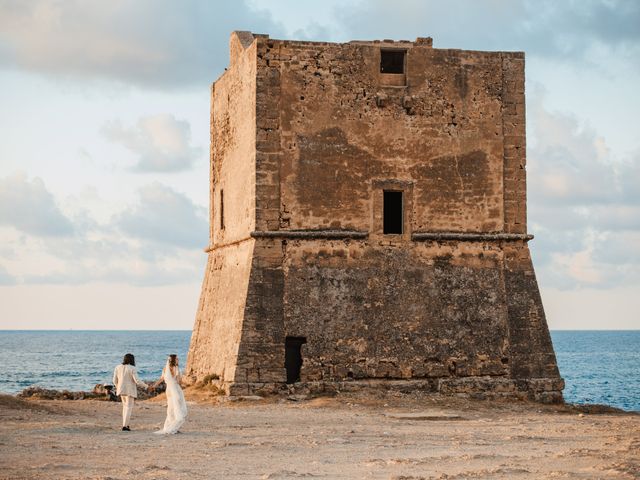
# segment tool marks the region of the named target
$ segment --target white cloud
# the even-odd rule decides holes
[[[576,212],[589,216],[599,208],[607,207],[609,214],[619,208],[623,213],[619,216],[624,219],[637,205],[637,200],[640,196],[640,153],[623,160],[613,156],[605,140],[589,125],[582,124],[572,115],[548,111],[544,105],[545,95],[538,91],[530,98],[528,116],[531,133],[528,145],[528,166],[529,188],[533,203],[556,207],[560,205],[574,207]]]
[[[640,3],[621,0],[572,0],[560,2],[552,0],[460,0],[445,2],[437,0],[410,0],[391,2],[384,0],[363,0],[358,2],[341,6],[336,12],[337,25],[334,31],[343,31],[351,37],[360,39],[379,38],[411,39],[417,36],[432,36],[438,48],[470,48],[484,50],[522,50],[536,55],[567,59],[571,58],[584,59],[595,52],[602,58],[614,51],[636,60],[640,57]]]
[[[589,209],[588,215],[593,220],[593,224],[599,226],[602,230],[611,231],[615,231],[617,235],[622,231],[626,231],[636,232],[640,231],[640,205],[636,204],[619,204],[602,205],[598,205]]]
[[[14,285],[17,283],[15,277],[9,274],[5,267],[3,267],[0,263],[0,286]]]
[[[608,202],[614,199],[618,193],[616,183],[616,169],[612,163],[604,139],[598,136],[591,127],[579,124],[576,118],[569,115],[549,112],[543,106],[544,96],[539,94],[529,103],[528,119],[533,125],[534,138],[530,142],[530,155],[532,159],[529,169],[534,195],[547,202],[582,205],[600,202]]]
[[[640,191],[640,154],[623,160],[614,158],[604,139],[592,128],[579,122],[570,115],[549,112],[543,105],[544,96],[538,93],[530,103],[529,114],[532,136],[528,153],[529,226],[537,238],[531,245],[541,281],[559,288],[577,288],[582,287],[605,288],[640,284],[640,241],[640,206],[638,202]]]
[[[105,223],[96,222],[89,211],[79,212],[69,221],[75,235],[53,237],[37,229],[24,233],[11,226],[0,227],[0,236],[3,240],[3,247],[0,251],[0,285],[25,284],[67,284],[76,285],[96,282],[121,283],[143,286],[191,283],[200,279],[206,256],[201,250],[208,240],[208,231],[206,209],[195,205],[187,196],[157,182],[139,189],[139,202],[128,206]],[[50,204],[56,204],[50,194]]]
[[[602,281],[602,274],[598,266],[594,264],[593,255],[594,248],[593,242],[589,242],[582,251],[567,253],[552,253],[552,260],[554,267],[559,269],[562,274],[567,276],[578,284],[596,285]]]
[[[627,202],[636,207],[640,206],[640,149],[634,152],[632,156],[618,166],[617,171],[617,186],[621,193],[622,199]]]
[[[634,270],[634,276],[640,279],[640,268],[636,268],[640,263],[640,227],[633,231],[622,231],[608,232],[602,236],[602,247],[594,251],[594,260],[598,262],[605,262],[618,267],[621,271]],[[622,284],[628,281],[623,275],[619,275],[619,279]]]
[[[202,154],[202,149],[191,146],[191,132],[189,123],[183,120],[178,120],[171,114],[159,114],[140,118],[135,127],[124,127],[120,121],[114,121],[107,124],[103,129],[103,133],[110,141],[121,144],[137,156],[137,162],[133,171],[142,172],[172,172],[190,169],[196,160]]]
[[[535,55],[585,59],[586,54],[604,59],[614,50],[632,60],[640,58],[639,32],[640,8],[638,2],[603,0],[554,2],[549,0],[461,0],[446,2],[435,0],[406,0],[402,1],[372,0],[327,5],[324,10],[333,8],[333,14],[313,14],[319,7],[315,4],[239,0],[235,2],[148,0],[122,0],[107,2],[96,0],[51,1],[47,0],[0,0],[0,65],[68,77],[98,77],[131,84],[167,88],[208,84],[227,63],[228,36],[232,30],[247,30],[270,34],[275,38],[311,38],[317,40],[336,40],[388,38],[407,39],[428,35],[434,36],[437,46],[450,48],[498,49],[525,50]],[[290,14],[292,8],[301,11],[299,15]],[[287,29],[279,20],[288,19]]]
[[[607,58],[614,52],[637,66],[640,56],[640,3],[621,0],[571,0],[560,2],[549,0],[459,0],[444,2],[437,0],[370,0],[337,4],[332,2],[320,8],[317,4],[239,0],[235,2],[213,2],[206,0],[120,0],[107,2],[96,0],[0,0],[0,65],[61,76],[107,78],[131,84],[166,88],[208,84],[227,63],[228,36],[232,30],[247,30],[270,34],[275,38],[311,38],[317,40],[338,40],[387,38],[406,39],[429,35],[434,37],[436,46],[447,48],[469,48],[485,50],[524,50],[534,55],[592,62]],[[285,27],[279,19],[286,19],[289,24]],[[300,10],[300,14],[291,14],[292,9]]]
[[[79,77],[101,77],[139,85],[170,87],[210,83],[212,76],[226,65],[228,37],[231,30],[252,30],[260,32],[277,32],[281,29],[267,14],[250,9],[243,0],[231,2],[213,2],[206,0],[188,0],[177,2],[170,0],[76,0],[62,1],[40,0],[0,0],[0,64],[51,74]]]
[[[208,225],[206,213],[206,209],[198,207],[185,195],[177,192],[159,183],[155,182],[139,190],[140,202],[116,216],[114,223],[124,232],[133,237],[171,245],[184,248],[201,248],[208,243]]]
[[[0,180],[0,225],[7,225],[25,233],[50,237],[72,235],[74,230],[71,222],[61,211],[56,204],[53,196],[46,188],[42,180],[37,177],[31,180],[23,173],[18,173]]]

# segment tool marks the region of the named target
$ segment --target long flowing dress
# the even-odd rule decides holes
[[[179,383],[179,372],[177,368],[175,370],[175,376],[167,362],[162,374],[162,377],[166,385],[167,413],[166,419],[163,428],[155,433],[158,434],[176,434],[185,421],[187,416],[187,408],[185,398]]]

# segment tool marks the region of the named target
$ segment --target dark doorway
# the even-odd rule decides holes
[[[306,343],[306,337],[291,337],[287,336],[285,340],[285,365],[287,377],[286,384],[291,384],[300,381],[300,374],[303,361],[301,351],[302,345]]]
[[[383,191],[383,234],[403,234],[403,191]]]
[[[406,51],[402,50],[381,50],[381,54],[380,73],[403,74],[405,70],[405,57]]]

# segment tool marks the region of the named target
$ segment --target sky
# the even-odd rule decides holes
[[[207,255],[202,251],[208,242],[208,189],[209,87],[228,63],[228,39],[233,29],[267,33],[273,38],[330,41],[433,38],[435,48],[524,51],[526,55],[528,211],[531,250],[549,325],[551,329],[639,329],[640,325],[640,124],[636,118],[640,107],[640,2],[630,0],[381,0],[351,1],[237,0],[229,3],[203,0],[0,0],[0,329],[192,329]]]

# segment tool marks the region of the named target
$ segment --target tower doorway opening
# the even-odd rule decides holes
[[[302,345],[306,343],[306,337],[297,337],[287,336],[285,339],[285,366],[287,378],[286,384],[291,384],[300,381],[300,374],[303,361],[301,350]]]

